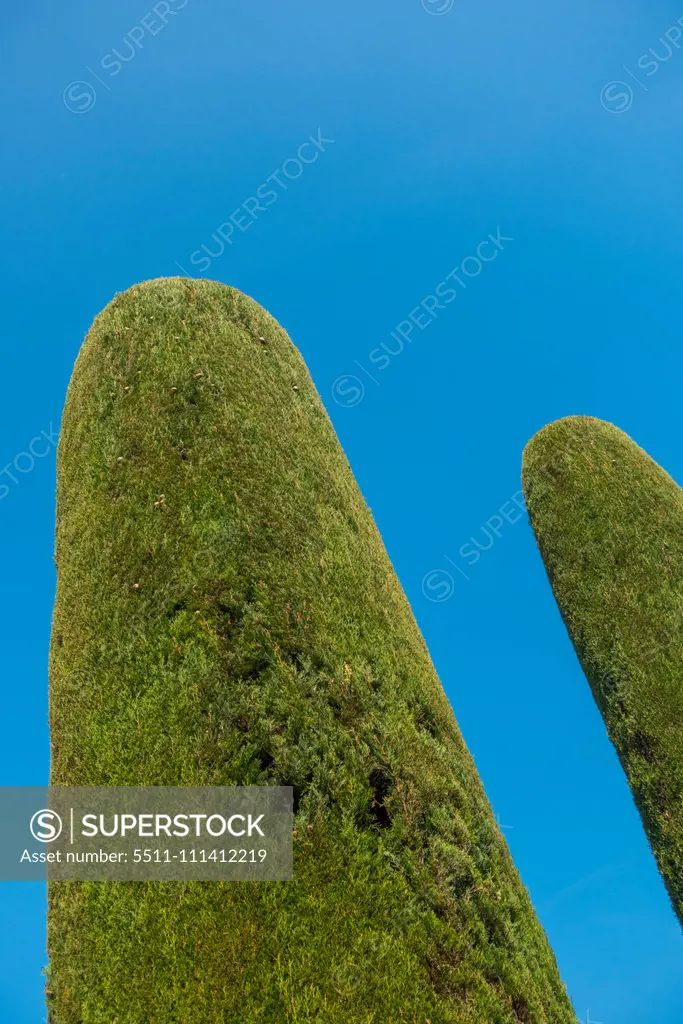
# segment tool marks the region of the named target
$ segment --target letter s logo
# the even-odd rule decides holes
[[[70,83],[65,89],[63,95],[63,101],[66,108],[71,112],[77,114],[82,114],[86,113],[94,107],[97,98],[95,88],[89,83],[81,80]]]
[[[429,572],[425,575],[422,581],[422,592],[427,599],[435,603],[441,603],[449,599],[453,594],[455,587],[454,581],[452,575],[445,570],[437,569]]]
[[[351,375],[342,375],[335,380],[332,386],[332,394],[335,402],[342,407],[351,408],[357,405],[362,401],[364,394],[364,386],[362,382],[358,377]]]
[[[54,811],[48,809],[44,809],[35,813],[32,818],[30,824],[30,830],[34,838],[40,842],[46,843],[55,841],[60,835],[62,831],[62,822],[60,816]]]
[[[603,88],[600,95],[602,106],[609,112],[615,114],[621,114],[627,111],[631,108],[634,97],[633,91],[629,84],[622,81],[613,81],[606,84]]]

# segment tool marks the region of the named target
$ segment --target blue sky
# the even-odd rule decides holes
[[[459,552],[501,508],[514,509],[523,445],[544,423],[567,414],[592,414],[617,423],[682,483],[679,314],[683,220],[680,190],[683,47],[677,41],[683,10],[666,1],[472,3],[462,0],[349,0],[339,7],[309,2],[178,0],[61,6],[38,1],[4,10],[1,40],[4,155],[0,175],[5,243],[0,254],[3,319],[0,466],[11,470],[0,478],[1,612],[4,714],[0,717],[0,784],[41,784],[48,777],[47,655],[53,594],[54,452],[10,467],[35,438],[57,429],[71,368],[90,321],[115,293],[143,279],[187,272],[219,279],[252,295],[283,324],[305,357],[388,548],[582,1020],[608,1024],[679,1024],[683,1013],[682,941],[622,774],[557,612],[525,516],[505,518],[494,543],[473,566]],[[0,1005],[13,1024],[41,1021],[45,894],[39,884],[0,885]]]

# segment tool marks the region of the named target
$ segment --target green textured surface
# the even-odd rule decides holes
[[[575,1022],[549,946],[513,865],[403,592],[302,359],[282,329],[256,303],[224,285],[173,278],[147,283],[119,295],[97,318],[80,354],[69,391],[59,448],[57,548],[58,583],[51,657],[52,784],[283,784],[295,789],[295,880],[283,883],[52,883],[50,887],[48,1004],[51,1024],[222,1024],[301,1022],[332,1024]]]
[[[661,873],[679,918],[683,924],[683,492],[669,475],[617,427],[594,418],[572,417],[548,425],[531,440],[524,453],[523,482],[529,514],[560,611],[626,773]]]

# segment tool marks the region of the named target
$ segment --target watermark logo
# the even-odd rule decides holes
[[[515,240],[510,236],[503,236],[499,225],[494,236],[492,232],[476,246],[476,253],[467,256],[439,282],[408,314],[406,318],[400,321],[390,333],[390,337],[368,352],[367,359],[375,372],[381,373],[419,337],[419,333],[428,328],[449,305],[467,289],[469,280],[477,277],[483,272],[485,265],[494,261],[507,244]],[[360,403],[365,390],[357,377],[345,373],[335,380],[332,386],[334,401],[348,408]],[[361,361],[354,359],[354,364],[378,387],[380,382]],[[345,382],[351,382],[356,391],[343,393],[348,386]]]
[[[94,106],[96,102],[97,96],[95,89],[90,83],[81,80],[70,83],[65,89],[63,95],[63,101],[66,108],[71,112],[77,114],[84,114],[90,111]]]
[[[351,375],[342,375],[334,381],[332,388],[332,394],[335,402],[339,405],[346,408],[352,408],[360,403],[364,397],[365,389],[363,382],[357,376]]]
[[[232,246],[239,235],[235,235],[236,228],[241,233],[245,233],[269,207],[277,203],[283,193],[290,189],[288,182],[295,181],[302,177],[307,167],[317,162],[320,157],[335,140],[323,136],[322,131],[318,126],[317,135],[311,135],[297,147],[296,156],[290,156],[277,168],[254,190],[254,194],[245,198],[241,204],[213,231],[208,242],[204,243],[189,256],[189,263],[203,275],[207,272],[213,261],[221,257],[226,250],[226,246]],[[179,262],[175,260],[175,265],[188,277],[194,276]]]
[[[99,71],[111,79],[120,73],[126,64],[133,60],[149,41],[166,27],[169,15],[177,15],[187,4],[190,0],[161,0],[148,11],[137,25],[133,26],[116,47],[102,57],[98,65]],[[97,98],[96,87],[90,81],[78,80],[68,84],[63,93],[63,101],[67,110],[75,114],[85,114],[94,108]],[[113,91],[104,78],[86,64],[85,69],[95,81],[109,92]]]
[[[455,588],[455,584],[452,575],[445,570],[441,569],[435,569],[427,573],[422,580],[422,590],[425,597],[429,600],[435,603],[441,603],[447,601],[452,595]]]
[[[482,557],[481,553],[490,550],[501,536],[501,532],[506,523],[514,524],[523,518],[524,494],[518,491],[498,509],[497,513],[490,517],[480,529],[485,541],[474,535],[460,547],[458,554],[468,567],[475,565]],[[443,603],[451,598],[455,589],[453,576],[444,569],[434,569],[425,575],[422,582],[422,590],[425,597],[432,602]],[[444,559],[461,575],[469,582],[470,578],[457,562],[445,554]]]
[[[423,8],[428,14],[438,16],[446,14],[454,7],[454,0],[421,0]]]
[[[288,881],[293,877],[293,788],[263,785],[215,787],[0,787],[0,820],[4,824],[0,849],[0,881],[77,880],[135,881],[229,880]]]
[[[54,842],[61,835],[63,826],[61,818],[57,812],[47,809],[42,809],[34,814],[30,823],[30,829],[31,833],[36,840],[42,843],[47,843]]]
[[[622,114],[628,111],[631,107],[633,102],[634,96],[633,90],[630,85],[623,81],[615,80],[606,84],[601,91],[601,102],[604,109],[613,114]]]
[[[629,79],[645,92],[650,92],[644,82],[644,78],[652,78],[658,72],[662,65],[670,61],[677,51],[681,49],[681,41],[683,37],[683,16],[658,39],[656,46],[651,47],[637,59],[635,71],[626,65],[621,65]],[[600,93],[600,101],[605,110],[613,114],[623,114],[631,108],[634,98],[633,86],[624,80],[613,80],[604,85]]]

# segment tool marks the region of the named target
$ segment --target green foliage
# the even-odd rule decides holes
[[[282,328],[253,301],[220,283],[172,279],[149,282],[118,296],[95,321],[77,361],[65,410],[58,466],[57,589],[51,657],[52,782],[76,785],[291,785],[295,791],[294,881],[279,883],[52,883],[50,887],[48,992],[51,1024],[304,1024],[514,1024],[575,1022],[551,952],[510,857],[402,590],[303,362]]]
[[[683,492],[663,469],[616,427],[596,419],[575,416],[550,424],[534,437],[524,452],[523,481],[529,514],[560,611],[626,773],[661,872],[679,919],[683,920]]]

